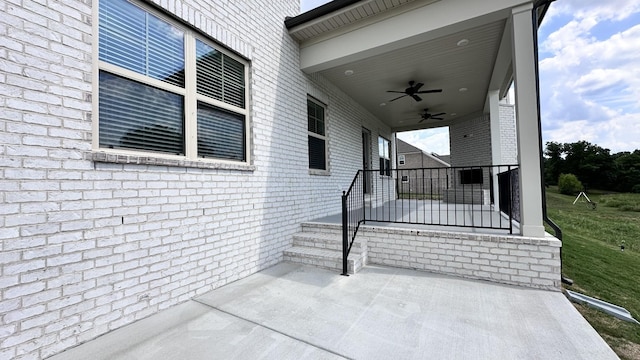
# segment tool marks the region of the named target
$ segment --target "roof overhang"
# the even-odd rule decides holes
[[[512,8],[534,4],[530,1],[514,0],[490,0],[478,1],[456,0],[336,0],[311,11],[285,21],[290,34],[300,43],[300,67],[306,73],[320,73],[394,130],[400,131],[442,126],[476,117],[483,112],[488,92],[492,90],[505,94],[511,83],[512,75],[511,62],[512,44],[509,24]],[[403,91],[411,80],[424,83],[423,89],[441,88],[443,93],[423,94],[420,103],[407,96],[390,103],[394,96],[388,90]],[[430,113],[446,112],[445,120],[420,121],[420,114],[426,107]],[[549,5],[545,0],[537,10],[540,21]]]

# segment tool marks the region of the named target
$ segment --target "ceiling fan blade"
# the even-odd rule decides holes
[[[436,117],[437,115],[437,117],[447,114],[443,112],[442,113],[434,114],[433,113],[432,117]]]
[[[405,94],[405,91],[386,91],[389,93],[400,93]]]
[[[433,117],[432,115],[431,119],[438,120],[444,120],[444,118],[438,117]]]
[[[417,94],[434,93],[438,93],[442,92],[442,89],[434,89],[430,90],[427,90],[416,92]]]
[[[426,118],[422,118],[422,119],[417,122],[420,123],[426,120]]]
[[[423,99],[418,96],[414,94],[415,95],[411,95],[415,100],[419,102],[419,101],[423,101],[421,100]]]
[[[388,101],[391,102],[392,102],[408,95],[405,95],[407,94],[400,96],[391,100]]]
[[[414,85],[416,86],[413,86],[414,91],[416,92],[425,84],[421,83],[417,83],[417,84]]]

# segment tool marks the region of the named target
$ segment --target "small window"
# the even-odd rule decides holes
[[[401,178],[401,181],[404,183],[408,183],[409,181],[409,179],[407,175],[403,175]]]
[[[310,169],[323,170],[327,170],[327,157],[325,111],[325,106],[311,99],[307,99],[308,113],[308,145],[309,167]]]
[[[379,155],[379,167],[380,175],[385,175],[390,176],[391,170],[390,165],[390,141],[382,137],[379,137],[378,145]]]
[[[398,160],[398,164],[401,165],[405,165],[405,155],[399,155]]]
[[[470,169],[466,170],[461,170],[459,171],[460,181],[461,184],[483,184],[483,174],[482,169]]]
[[[98,111],[97,140],[95,146],[102,149],[113,149],[181,156],[191,160],[206,158],[247,162],[247,123],[246,84],[248,63],[223,49],[194,31],[135,1],[110,0],[99,2],[98,89],[97,103]]]

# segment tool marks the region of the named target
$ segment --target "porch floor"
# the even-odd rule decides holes
[[[494,210],[490,205],[477,205],[446,203],[436,200],[431,200],[399,199],[386,202],[382,205],[377,207],[365,207],[367,218],[375,219],[366,221],[367,225],[382,226],[388,226],[418,229],[422,228],[431,230],[499,234],[509,234],[509,219],[502,213]],[[342,214],[338,213],[309,221],[316,223],[342,224]],[[519,234],[519,223],[512,221],[514,235]]]
[[[357,276],[345,277],[326,270],[289,263],[280,264],[223,287],[57,355],[52,360],[75,359],[336,359],[618,359],[615,354],[565,297],[562,293],[511,286],[402,269],[368,265]]]

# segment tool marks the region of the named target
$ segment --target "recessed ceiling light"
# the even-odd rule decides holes
[[[384,103],[381,103],[378,105],[382,107],[387,105],[387,104],[383,102]]]
[[[468,91],[468,88],[464,87],[463,87],[459,89],[459,92],[464,92]]]
[[[465,46],[469,44],[469,40],[467,39],[462,39],[457,42],[457,46]]]
[[[350,76],[354,74],[354,71],[350,69],[349,69],[344,72],[345,76]]]

